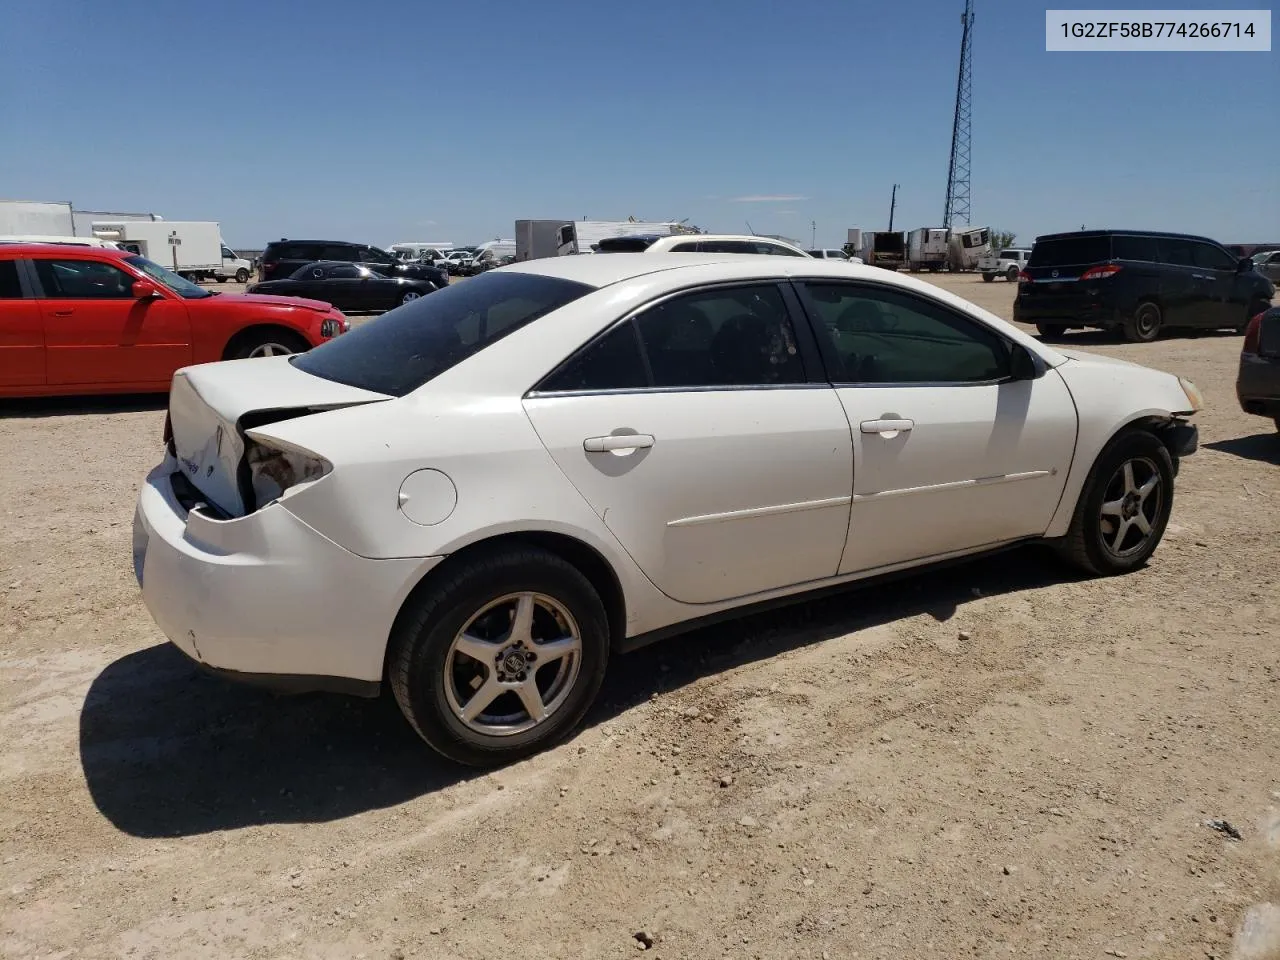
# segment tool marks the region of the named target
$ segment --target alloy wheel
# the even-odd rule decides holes
[[[249,358],[270,357],[280,356],[292,354],[294,351],[284,345],[274,342],[269,342],[260,344],[252,349],[247,355]]]
[[[489,736],[508,736],[524,732],[549,719],[562,707],[576,683],[582,662],[582,639],[579,627],[564,605],[547,595],[523,591],[496,599],[475,613],[455,636],[445,659],[443,681],[446,700],[455,717],[472,731]]]
[[[1100,511],[1100,537],[1103,548],[1114,557],[1119,559],[1131,556],[1141,551],[1147,544],[1155,529],[1163,507],[1164,492],[1159,469],[1153,461],[1145,457],[1136,457],[1123,462],[1110,479],[1105,490]]]

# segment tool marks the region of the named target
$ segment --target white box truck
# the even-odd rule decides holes
[[[93,235],[102,239],[115,241],[119,246],[145,257],[192,281],[214,279],[223,280],[231,278],[241,282],[247,281],[253,266],[224,245],[218,222],[170,221],[95,221],[92,225]]]
[[[71,202],[50,202],[11,200],[2,200],[0,204],[0,235],[35,235],[69,237],[75,236],[72,206]]]
[[[991,253],[991,229],[986,227],[979,227],[952,231],[949,241],[948,254],[948,268],[953,271],[965,271],[975,269],[981,259]]]

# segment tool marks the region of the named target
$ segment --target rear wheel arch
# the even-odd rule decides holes
[[[397,612],[388,635],[387,654],[391,646],[390,641],[406,612],[415,610],[419,598],[450,578],[455,569],[476,559],[510,550],[533,547],[556,555],[571,565],[587,579],[599,597],[608,618],[611,648],[616,649],[626,636],[626,614],[625,595],[620,581],[610,562],[595,548],[580,539],[564,534],[545,531],[518,531],[494,535],[474,542],[452,553],[429,571],[408,591]],[[384,652],[384,680],[389,659]]]

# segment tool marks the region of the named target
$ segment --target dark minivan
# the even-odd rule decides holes
[[[385,276],[427,280],[439,287],[448,286],[448,277],[444,270],[424,264],[406,263],[386,251],[367,245],[343,241],[321,241],[281,239],[268,244],[261,257],[259,282],[290,278],[300,268],[316,261],[338,261],[359,264],[370,268]]]
[[[1233,257],[1219,244],[1204,237],[1143,231],[1099,230],[1048,235],[1036,238],[1026,269],[1021,273],[1014,308],[1014,320],[1035,325],[1043,336],[1055,337],[1072,328],[1120,329],[1128,340],[1142,343],[1154,340],[1164,328],[1232,329],[1242,333],[1251,318],[1270,304],[1275,285],[1255,270],[1250,260]]]

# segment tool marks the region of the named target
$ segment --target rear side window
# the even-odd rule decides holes
[[[491,273],[445,288],[392,311],[375,320],[293,358],[294,366],[315,376],[391,396],[403,396],[515,330],[591,292],[595,288],[567,280],[520,273]]]
[[[769,286],[727,287],[678,296],[645,310],[586,348],[544,381],[538,392],[656,388],[682,388],[785,385],[805,382],[805,375],[790,317],[777,287]]]
[[[1102,262],[1111,259],[1111,236],[1073,236],[1042,240],[1037,242],[1032,252],[1029,262],[1030,267],[1055,266],[1070,266]]]
[[[17,262],[13,260],[0,260],[0,299],[21,299],[23,295],[18,275]]]
[[[1160,259],[1159,245],[1155,237],[1127,236],[1122,235],[1114,237],[1113,242],[1114,258],[1120,260],[1159,263]]]

